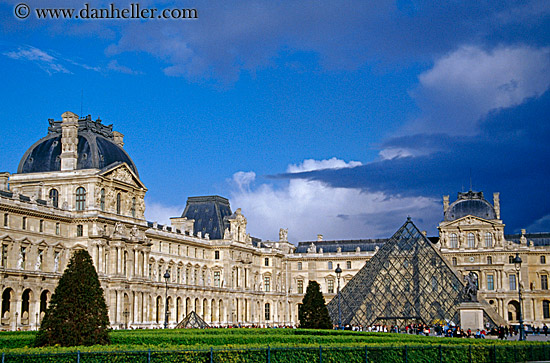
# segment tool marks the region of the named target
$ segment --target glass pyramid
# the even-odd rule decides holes
[[[196,311],[191,311],[181,322],[177,324],[176,329],[193,328],[208,328],[210,327],[199,315],[194,312]]]
[[[458,305],[461,301],[463,284],[458,274],[453,270],[435,247],[418,229],[409,217],[405,223],[346,285],[340,292],[340,295],[333,298],[328,305],[329,313],[335,325],[339,323],[338,300],[340,296],[341,321],[342,325],[365,326],[376,324],[397,325],[402,326],[410,323],[443,324],[450,322],[458,324]]]

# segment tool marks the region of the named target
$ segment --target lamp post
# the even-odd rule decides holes
[[[342,272],[342,269],[341,269],[339,264],[337,264],[337,269],[336,267],[335,271],[337,278],[337,286],[338,306],[338,330],[341,330],[342,326],[341,325],[341,310],[340,299],[341,301],[340,292],[340,280]]]
[[[518,316],[519,324],[519,328],[520,332],[519,341],[523,341],[525,340],[523,320],[522,311],[522,297],[520,277],[520,270],[522,262],[522,260],[519,255],[519,253],[515,253],[517,254],[513,260],[517,274],[518,284],[519,306]]]
[[[164,329],[167,329],[168,325],[168,282],[170,278],[170,274],[168,270],[165,271],[164,277],[166,284],[166,289],[165,308],[165,316]]]

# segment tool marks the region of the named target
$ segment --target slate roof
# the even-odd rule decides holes
[[[496,214],[494,208],[483,196],[483,192],[476,192],[471,191],[463,193],[459,192],[457,200],[451,204],[444,214],[444,221],[452,221],[470,215],[489,220],[496,219]]]
[[[79,119],[78,133],[77,162],[77,169],[101,169],[117,162],[126,162],[136,175],[139,175],[136,167],[126,151],[114,143],[114,139],[112,131],[112,125],[106,126],[101,124],[101,120],[92,121],[90,115],[85,118]],[[49,134],[33,144],[24,154],[19,164],[18,173],[31,173],[38,172],[59,171],[61,167],[61,121],[56,121],[50,120]]]
[[[370,239],[348,240],[319,241],[311,241],[299,242],[297,247],[293,253],[306,253],[312,242],[316,247],[318,253],[320,248],[322,248],[324,253],[336,253],[339,246],[342,252],[356,252],[358,246],[361,251],[374,251],[376,247],[381,247],[389,240],[387,239]]]
[[[550,232],[544,232],[540,233],[526,233],[525,236],[528,241],[533,241],[534,246],[550,246]],[[519,244],[520,242],[521,234],[509,234],[505,236],[505,240],[514,242]]]
[[[181,217],[186,217],[189,219],[194,219],[194,233],[202,232],[202,236],[208,233],[210,239],[223,239],[224,230],[229,227],[229,223],[224,218],[232,215],[228,199],[215,195],[213,196],[207,196],[189,197],[184,211]]]

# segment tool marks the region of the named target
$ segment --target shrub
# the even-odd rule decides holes
[[[66,346],[106,344],[110,342],[108,334],[109,322],[103,291],[100,285],[98,277],[90,256],[86,250],[76,250],[73,255],[54,292],[35,340],[35,346],[57,345]]]

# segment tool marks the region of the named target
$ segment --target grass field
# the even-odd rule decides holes
[[[138,330],[114,331],[110,333],[112,344],[108,346],[32,348],[35,332],[0,332],[0,352],[15,353],[66,352],[79,350],[83,352],[90,351],[113,351],[156,350],[208,349],[242,348],[291,347],[348,347],[379,346],[431,346],[435,345],[452,346],[482,346],[539,345],[544,343],[538,342],[517,342],[483,339],[449,338],[431,337],[403,334],[379,333],[325,330],[287,329],[241,329],[226,329]]]

